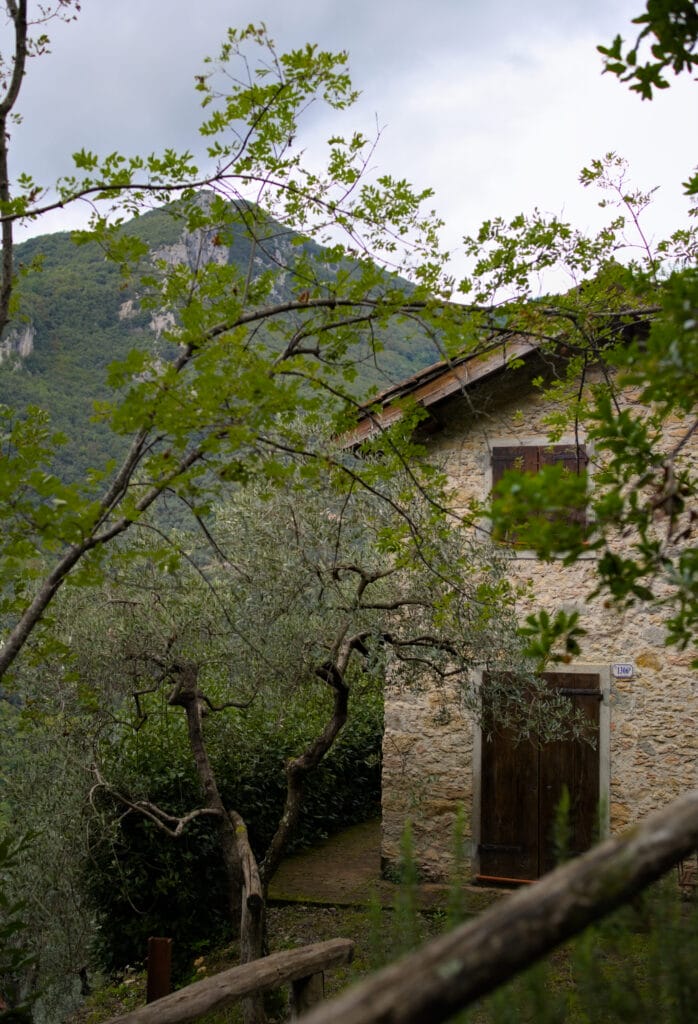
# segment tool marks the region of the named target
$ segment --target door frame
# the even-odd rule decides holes
[[[599,709],[599,737],[598,742],[599,774],[600,826],[601,838],[610,836],[610,786],[611,774],[610,751],[610,715],[611,669],[610,663],[581,662],[573,664],[551,666],[551,672],[573,675],[584,673],[598,674],[601,697]],[[482,750],[482,729],[477,721],[474,726],[472,761],[472,809],[471,832],[472,841],[471,856],[473,876],[480,874],[480,863],[479,848],[481,840],[481,825],[482,799],[481,786]],[[475,673],[475,685],[480,688],[482,682],[482,670]]]

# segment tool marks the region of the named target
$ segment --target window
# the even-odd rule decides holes
[[[515,500],[509,502],[505,510],[499,509],[506,524],[499,521],[499,513],[493,516],[495,538],[522,547],[533,547],[526,541],[526,534],[534,526],[547,524],[549,537],[546,542],[548,549],[555,549],[553,533],[558,532],[562,535],[564,525],[586,526],[587,520],[585,503],[567,494],[561,478],[559,490],[560,505],[551,511],[542,492],[538,493],[537,489],[523,489],[518,492]],[[537,474],[546,467],[560,467],[563,474],[585,475],[589,461],[585,448],[574,444],[538,444],[497,446],[492,448],[491,462],[493,490],[502,478],[507,470],[515,470],[532,475]],[[567,546],[563,542],[559,548]]]

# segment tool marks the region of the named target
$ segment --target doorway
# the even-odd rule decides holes
[[[542,674],[548,684],[569,699],[586,717],[593,744],[583,739],[567,739],[540,746],[533,740],[518,740],[513,730],[503,729],[489,737],[480,737],[479,810],[479,835],[476,846],[478,880],[522,882],[534,881],[555,866],[556,856],[554,829],[556,812],[566,786],[570,800],[568,827],[568,855],[576,855],[590,848],[599,832],[599,807],[602,794],[607,793],[608,757],[607,703],[604,699],[603,671],[564,670]]]

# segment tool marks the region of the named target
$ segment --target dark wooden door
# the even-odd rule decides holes
[[[515,880],[534,880],[555,866],[554,824],[556,811],[565,786],[570,796],[569,837],[570,853],[575,855],[591,847],[595,835],[599,800],[599,716],[601,695],[599,674],[585,673],[545,673],[544,678],[582,710],[588,721],[594,745],[583,739],[568,739],[540,746],[532,740],[517,741],[512,730],[493,731],[489,738],[483,738],[481,772],[481,831],[479,851],[481,876]]]

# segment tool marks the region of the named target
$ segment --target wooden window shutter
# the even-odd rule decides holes
[[[561,464],[568,472],[577,475],[586,471],[589,460],[584,447],[575,445],[556,445],[547,447],[543,446],[539,448],[539,467],[544,465]],[[569,518],[583,525],[586,524],[587,519],[585,506],[568,509]]]
[[[586,471],[589,460],[584,445],[561,444],[559,445],[524,445],[496,446],[492,448],[491,460],[492,474],[492,488],[498,483],[506,470],[513,469],[528,473],[537,473],[543,466],[561,463],[571,473],[578,474]],[[582,524],[586,524],[586,507],[569,508],[569,518]],[[510,542],[516,542],[510,537]]]
[[[536,473],[540,467],[539,458],[539,453],[541,449],[537,446],[503,446],[493,447],[491,459],[492,469],[492,483],[493,487],[502,477],[506,470],[515,469],[524,472]]]

